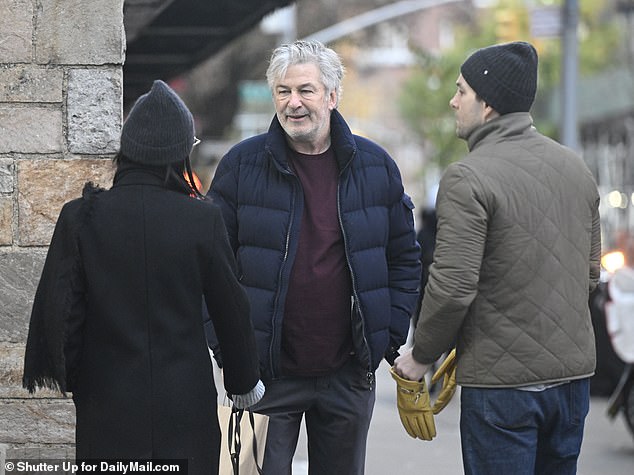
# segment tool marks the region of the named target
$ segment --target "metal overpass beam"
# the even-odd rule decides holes
[[[380,7],[350,18],[305,37],[304,40],[316,40],[326,44],[346,36],[354,32],[385,21],[417,11],[429,8],[452,3],[464,3],[463,1],[455,0],[403,0]]]

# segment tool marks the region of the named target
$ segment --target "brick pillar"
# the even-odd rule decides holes
[[[109,188],[113,174],[112,158],[117,150],[122,118],[122,69],[125,45],[123,21],[123,0],[1,0],[0,5],[0,149],[0,440],[1,456],[8,458],[62,458],[73,455],[74,430],[74,409],[71,400],[52,392],[42,391],[32,397],[21,386],[24,349],[33,298],[57,216],[64,202],[79,196],[84,183],[89,180]]]

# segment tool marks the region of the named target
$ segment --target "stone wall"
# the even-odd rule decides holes
[[[113,173],[112,158],[117,150],[122,118],[122,70],[125,46],[123,19],[123,0],[1,0],[0,5],[0,457],[12,458],[64,458],[73,454],[74,418],[72,402],[53,392],[41,391],[32,397],[21,386],[23,356],[32,302],[56,219],[63,203],[80,195],[84,183],[89,180],[109,188]]]

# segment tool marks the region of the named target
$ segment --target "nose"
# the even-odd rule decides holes
[[[302,105],[300,92],[292,90],[290,94],[288,105],[292,108],[297,108],[301,106]]]
[[[457,93],[450,99],[449,103],[450,107],[455,110],[456,108],[457,110],[456,97]]]

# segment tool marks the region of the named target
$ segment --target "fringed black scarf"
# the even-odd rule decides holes
[[[84,187],[81,198],[67,203],[61,213],[55,228],[36,293],[32,310],[26,347],[23,380],[23,386],[32,394],[38,387],[58,390],[64,394],[69,390],[67,382],[66,365],[64,350],[68,317],[70,312],[73,283],[80,267],[79,259],[78,240],[79,230],[89,215],[92,202],[101,189],[88,182]]]

